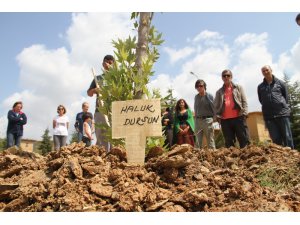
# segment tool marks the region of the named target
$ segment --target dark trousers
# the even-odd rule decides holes
[[[292,135],[289,118],[287,117],[280,117],[272,119],[268,120],[265,120],[265,123],[268,130],[271,138],[273,142],[279,145],[292,147],[291,148],[293,149],[294,147]]]
[[[221,119],[221,125],[222,131],[225,141],[225,145],[227,148],[233,146],[235,146],[236,137],[239,143],[240,148],[243,148],[250,143],[249,132],[245,117],[244,116],[240,116],[240,117],[228,119]]]
[[[170,148],[172,146],[173,140],[173,131],[172,127],[171,129],[167,129],[167,127],[164,131],[165,136],[166,138],[164,143],[167,148]]]
[[[91,145],[91,139],[87,138],[89,137],[84,136],[83,135],[82,140],[86,145],[86,147],[92,146]]]

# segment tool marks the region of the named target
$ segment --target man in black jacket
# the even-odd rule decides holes
[[[290,114],[290,110],[288,102],[288,91],[285,83],[277,78],[272,74],[272,70],[270,66],[266,65],[261,69],[264,79],[262,83],[258,86],[258,96],[259,100],[262,105],[262,111],[266,126],[269,132],[271,138],[274,143],[284,146],[288,146],[294,148],[292,135],[290,125],[290,119],[289,121]]]

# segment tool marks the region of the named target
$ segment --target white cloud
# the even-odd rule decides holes
[[[295,44],[290,51],[285,52],[280,55],[278,65],[279,69],[285,73],[289,76],[292,82],[299,81],[300,79],[300,64],[299,66],[300,58],[300,38]]]
[[[176,62],[189,56],[196,51],[195,49],[191,47],[187,47],[177,50],[173,49],[169,47],[166,47],[162,49],[169,55],[170,59],[170,61],[172,64]]]
[[[193,39],[194,42],[197,42],[205,40],[221,40],[223,39],[223,35],[220,35],[220,33],[212,31],[206,30],[205,30],[201,32],[194,38]]]
[[[111,42],[117,38],[125,38],[131,33],[130,13],[77,13],[72,16],[72,23],[66,33],[66,38],[71,50],[70,52],[64,47],[56,49],[49,49],[45,46],[41,45],[33,45],[24,49],[17,57],[20,69],[20,77],[19,81],[20,91],[11,95],[1,103],[1,107],[7,111],[12,108],[13,103],[19,100],[23,101],[24,106],[23,109],[28,118],[28,123],[25,125],[24,138],[40,139],[45,129],[49,127],[52,134],[52,120],[57,113],[56,109],[59,104],[63,104],[67,109],[67,114],[70,119],[70,123],[69,134],[74,130],[74,122],[76,114],[81,111],[81,105],[84,100],[90,102],[90,111],[94,112],[95,106],[95,98],[90,98],[85,94],[93,78],[91,74],[90,67],[96,67],[97,74],[101,72],[101,62],[105,54],[113,54],[113,50]],[[4,115],[0,117],[2,131],[6,131],[7,119]],[[6,135],[1,133],[2,137]]]
[[[201,49],[204,47],[220,47],[224,46],[224,36],[219,33],[214,31],[205,30],[201,32],[192,39],[192,43],[190,44],[194,44],[198,45],[198,48]]]
[[[220,88],[222,84],[222,80],[220,78],[220,71],[229,66],[231,55],[230,49],[223,41],[223,36],[217,32],[205,30],[192,39],[194,42],[187,42],[192,46],[186,46],[176,51],[171,48],[165,47],[164,50],[167,51],[171,62],[178,58],[178,55],[185,55],[184,53],[192,52],[189,54],[185,54],[190,56],[188,62],[183,63],[181,67],[182,71],[177,74],[161,74],[151,81],[149,85],[150,88],[160,88],[162,95],[166,94],[167,89],[172,88],[174,96],[178,99],[183,97],[189,105],[189,106],[193,108],[194,102],[194,97],[197,93],[194,87],[194,85],[197,79],[202,79],[206,81],[208,87],[208,91],[214,95],[218,88]],[[198,53],[191,57],[190,55],[193,53]],[[193,72],[197,77],[193,76],[190,72]],[[203,41],[206,46],[201,46]]]
[[[248,100],[249,111],[260,111],[261,107],[257,97],[257,86],[262,82],[263,78],[261,71],[261,67],[265,65],[271,65],[273,72],[278,78],[283,78],[283,74],[287,69],[292,76],[292,81],[300,80],[300,67],[298,62],[300,61],[300,40],[295,44],[291,50],[281,55],[279,61],[275,62],[267,47],[268,37],[268,33],[256,34],[247,33],[238,36],[231,46],[221,41],[217,47],[214,42],[207,45],[196,55],[187,62],[181,66],[182,70],[179,74],[159,75],[156,79],[151,82],[153,87],[162,87],[164,84],[161,79],[168,80],[170,85],[174,90],[174,96],[178,98],[182,98],[186,99],[190,106],[193,107],[193,103],[196,92],[194,88],[194,84],[197,78],[189,73],[193,71],[199,78],[205,80],[207,84],[207,90],[213,94],[223,85],[220,74],[225,69],[231,69],[233,73],[233,81],[243,86]],[[198,41],[212,38],[221,39],[223,36],[215,32],[210,32],[204,31],[193,39]]]
[[[257,45],[265,45],[267,41],[268,37],[268,35],[267,33],[263,33],[259,35],[252,33],[246,33],[239,36],[235,39],[235,44],[240,46]]]
[[[0,117],[0,137],[2,138],[6,136],[7,122],[7,117],[8,116],[4,115]]]
[[[188,62],[183,65],[183,69],[187,74],[191,71],[198,75],[199,77],[204,76],[206,75],[204,74],[219,74],[221,70],[225,67],[227,67],[230,61],[230,49],[226,46],[222,46],[222,48],[208,48],[204,50],[205,51],[199,53],[192,59]]]
[[[71,48],[70,56],[71,60],[77,63],[87,63],[99,68],[101,64],[104,55],[109,54],[113,55],[113,51],[112,40],[121,39],[127,38],[131,33],[132,35],[133,23],[130,19],[130,13],[74,13],[72,17],[73,22],[71,26],[68,28],[66,38]]]
[[[162,94],[166,94],[166,90],[170,87],[174,90],[173,93],[177,99],[183,98],[188,102],[189,106],[193,108],[194,102],[194,97],[197,93],[194,87],[195,83],[197,79],[202,79],[206,82],[208,87],[208,91],[214,95],[217,89],[222,85],[222,81],[220,78],[220,72],[223,68],[227,68],[230,61],[230,49],[225,45],[220,48],[210,48],[204,49],[204,51],[199,53],[193,58],[187,62],[182,65],[182,71],[178,74],[164,74],[158,75],[156,79],[152,80],[149,86],[150,87],[160,88]],[[190,72],[193,72],[197,77],[193,76]]]
[[[235,57],[237,62],[232,69],[234,82],[242,85],[246,94],[248,103],[248,108],[249,112],[254,111],[260,111],[261,109],[260,103],[258,101],[257,92],[257,88],[258,84],[262,82],[263,78],[261,71],[261,67],[265,65],[269,65],[273,67],[272,62],[272,56],[266,47],[268,35],[265,33],[259,35],[250,33],[246,33],[237,37],[232,48],[234,49],[234,59]]]

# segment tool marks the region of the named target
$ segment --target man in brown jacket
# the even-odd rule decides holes
[[[219,122],[221,123],[221,127],[222,131],[225,141],[225,147],[235,146],[235,140],[237,137],[239,144],[240,148],[243,148],[250,143],[248,129],[246,121],[246,117],[248,113],[248,106],[245,94],[242,86],[232,83],[232,73],[229,69],[222,71],[222,79],[224,83],[222,87],[217,91],[214,101],[214,105],[216,110],[216,114]]]

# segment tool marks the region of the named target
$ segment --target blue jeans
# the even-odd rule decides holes
[[[78,132],[78,143],[82,141],[83,135],[81,132]]]
[[[265,123],[268,130],[271,138],[274,143],[279,145],[291,147],[293,150],[294,148],[294,147],[291,129],[290,124],[289,117],[277,117],[277,118],[265,120]]]
[[[16,134],[11,133],[7,133],[7,148],[11,147],[15,145],[19,147],[20,147],[20,144],[22,136],[20,136]]]

